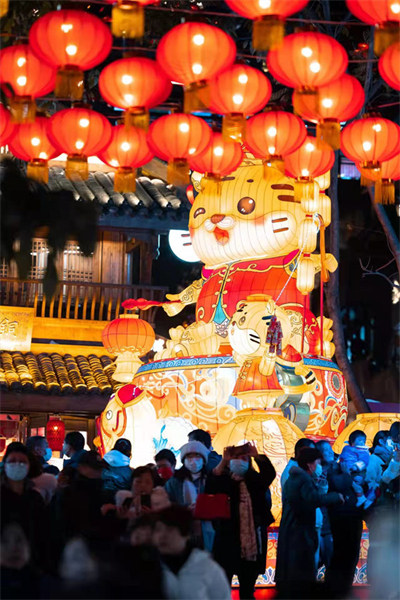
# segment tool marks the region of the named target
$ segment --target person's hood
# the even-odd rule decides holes
[[[112,467],[122,467],[129,466],[130,462],[130,458],[117,450],[113,449],[104,455],[103,459]]]

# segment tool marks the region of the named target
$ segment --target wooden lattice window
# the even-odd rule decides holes
[[[79,246],[76,242],[68,242],[63,254],[62,275],[62,279],[67,281],[92,282],[93,280],[93,255],[88,257],[84,256],[80,250]]]

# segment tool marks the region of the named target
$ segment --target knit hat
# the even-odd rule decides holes
[[[185,456],[191,453],[196,453],[201,455],[204,459],[205,463],[207,463],[209,451],[201,442],[196,441],[192,441],[185,444],[180,448],[180,452],[182,463],[184,460]]]

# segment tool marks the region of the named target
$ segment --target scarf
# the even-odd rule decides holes
[[[248,561],[256,561],[257,557],[257,544],[256,533],[254,523],[252,504],[250,495],[244,480],[242,480],[239,485],[240,497],[239,509],[240,529],[241,558]]]

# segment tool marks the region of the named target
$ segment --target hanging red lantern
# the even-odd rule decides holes
[[[390,120],[377,116],[373,116],[365,115],[363,119],[356,120],[346,126],[342,132],[342,150],[345,155],[356,163],[359,162],[361,167],[369,171],[375,171],[379,172],[382,162],[390,159],[398,152],[400,145],[400,127]]]
[[[141,38],[144,34],[144,6],[154,4],[159,0],[106,0],[109,4],[113,4],[111,29],[112,33],[115,37],[131,38]]]
[[[221,134],[217,132],[213,132],[211,142],[203,152],[195,156],[189,160],[190,168],[195,171],[204,174],[202,181],[202,186],[209,185],[208,189],[210,194],[214,189],[219,193],[221,178],[236,170],[242,162],[244,155],[241,146],[237,143],[230,141],[226,142]]]
[[[306,120],[318,123],[316,135],[317,139],[327,143],[335,150],[340,148],[340,123],[349,120],[358,114],[364,104],[365,96],[363,88],[357,79],[345,73],[338,79],[324,86],[318,87],[318,106],[315,108],[315,102],[306,95],[299,97],[297,101],[297,109],[300,116]]]
[[[316,32],[306,31],[286,36],[281,47],[276,50],[271,50],[267,56],[267,66],[272,75],[280,82],[295,89],[293,100],[294,109],[298,114],[297,100],[304,95],[312,96],[317,107],[318,92],[317,88],[333,81],[343,75],[348,65],[348,59],[347,54],[343,46],[330,36]]]
[[[130,382],[139,366],[141,365],[140,357],[150,351],[155,341],[155,332],[149,323],[139,318],[133,314],[124,314],[109,323],[102,332],[102,341],[104,346],[109,353],[117,355],[117,368],[113,375],[113,379],[122,382]]]
[[[171,79],[171,80],[185,85],[184,112],[190,112],[203,109],[209,102],[209,91],[208,80],[215,76],[234,62],[236,53],[236,47],[232,38],[219,28],[203,23],[187,22],[174,27],[162,37],[157,49],[157,60]],[[201,100],[198,95],[200,89],[202,93]]]
[[[157,63],[151,59],[134,57],[120,59],[108,65],[102,70],[99,80],[99,91],[106,102],[119,108],[125,109],[125,123],[137,127],[148,128],[149,120],[149,109],[166,100],[172,89],[171,83],[166,75]]]
[[[254,49],[259,51],[268,50],[278,47],[282,43],[285,33],[285,18],[303,9],[307,4],[309,0],[257,0],[252,2],[251,0],[225,0],[227,5],[237,13],[247,18],[254,20],[252,43]]]
[[[377,170],[369,169],[370,170],[364,169],[359,163],[357,166],[362,176],[367,179],[375,182],[375,200],[377,203],[388,204],[395,204],[395,192],[394,181],[400,180],[400,153],[397,153],[394,157],[381,163],[381,167]]]
[[[319,193],[319,188],[318,184],[314,179],[330,170],[334,164],[335,156],[333,151],[327,144],[325,149],[317,147],[317,139],[308,135],[302,145],[294,152],[285,157],[285,174],[295,179],[295,186],[294,195],[296,201],[301,201],[303,209],[308,213],[313,213],[318,209]]]
[[[112,128],[110,123],[103,115],[88,108],[76,107],[60,111],[54,114],[50,120],[49,127],[49,135],[50,139],[56,148],[61,152],[67,153],[66,176],[71,179],[76,175],[80,176],[84,179],[88,179],[88,170],[87,157],[96,155],[102,151],[109,144],[112,133]]]
[[[283,172],[284,166],[283,160],[286,155],[291,153],[301,146],[307,135],[307,130],[302,120],[293,114],[278,110],[271,110],[254,116],[248,120],[246,128],[246,139],[245,144],[254,155],[259,158],[263,158],[265,167],[274,166]]]
[[[97,17],[87,12],[76,10],[56,10],[48,13],[38,19],[31,28],[29,34],[29,40],[32,48],[39,59],[52,66],[58,68],[55,91],[56,96],[78,100],[82,99],[84,89],[83,78],[83,71],[90,69],[99,64],[108,56],[112,46],[112,36],[107,26]]]
[[[227,141],[233,140],[243,141],[246,123],[245,116],[256,113],[265,107],[272,93],[272,87],[267,77],[259,70],[249,66],[236,63],[209,81],[210,98],[209,107],[212,112],[223,114],[222,134]]]
[[[111,140],[107,148],[98,154],[98,158],[110,166],[117,169],[114,180],[114,191],[124,193],[134,192],[136,188],[136,169],[150,161],[154,155],[150,150],[147,143],[145,131],[143,129],[131,127],[128,130],[123,124],[112,128],[112,135]]]
[[[48,183],[48,160],[54,158],[58,153],[56,149],[50,141],[48,137],[48,132],[49,120],[46,116],[37,115],[33,123],[22,124],[18,126],[10,143],[10,149],[14,156],[23,160],[28,161],[27,172],[27,176],[44,183]]]
[[[53,451],[60,451],[62,450],[65,437],[65,424],[62,419],[57,416],[51,416],[48,421],[46,425],[46,437],[49,447]]]
[[[380,56],[390,45],[399,41],[400,33],[399,25],[400,17],[400,4],[399,0],[346,0],[347,6],[351,13],[362,21],[371,25],[375,25],[374,44],[375,55]]]
[[[5,146],[12,137],[16,127],[11,121],[11,116],[10,112],[4,105],[0,104],[0,146]]]
[[[54,89],[56,77],[56,73],[55,69],[39,60],[30,47],[26,44],[21,44],[12,46],[0,50],[0,82],[11,85],[13,90],[13,94],[9,101],[12,120],[17,123],[30,122],[34,121],[36,108],[34,98],[39,96],[46,95]]]
[[[396,90],[400,90],[400,43],[395,43],[390,46],[382,55],[379,60],[378,66],[379,72],[381,76],[387,84]]]
[[[212,129],[200,118],[195,116],[182,113],[167,115],[159,118],[151,124],[148,134],[148,142],[155,155],[168,162],[167,179],[172,183],[179,185],[185,185],[189,183],[189,166],[188,159],[204,151],[211,141]]]

